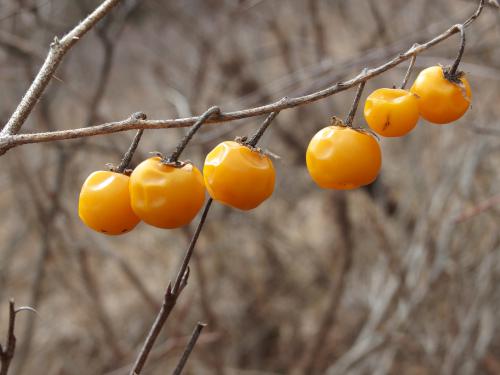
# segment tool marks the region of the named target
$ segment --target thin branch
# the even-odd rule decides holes
[[[311,23],[313,30],[315,41],[315,46],[317,58],[317,61],[321,61],[325,56],[326,52],[325,41],[325,34],[322,20],[320,15],[319,2],[318,0],[308,0],[308,6],[311,19]]]
[[[93,274],[90,266],[87,252],[84,248],[79,248],[78,258],[80,274],[88,294],[91,300],[91,306],[92,312],[94,312],[104,334],[104,339],[107,345],[112,351],[116,359],[119,359],[123,357],[124,351],[118,340],[112,325],[112,320],[110,316],[106,311],[100,289],[98,283]]]
[[[60,39],[56,37],[50,47],[49,52],[40,70],[31,85],[14,112],[0,133],[0,136],[17,134],[30,114],[43,93],[64,56],[79,40],[85,34],[116,5],[122,0],[106,0],[80,23],[63,37]]]
[[[337,83],[324,89],[307,95],[291,98],[284,103],[279,101],[261,106],[232,112],[222,113],[212,116],[205,124],[219,123],[254,117],[304,105],[320,100],[349,89],[385,72],[440,43],[460,31],[460,25],[454,25],[444,32],[424,43],[414,46],[378,67],[369,69],[349,80]],[[141,120],[130,118],[121,121],[111,122],[94,126],[67,130],[17,135],[4,130],[0,135],[0,155],[4,153],[9,149],[23,144],[47,142],[115,133],[135,129],[152,129],[189,127],[198,121],[200,117],[190,117],[186,118],[159,120]],[[484,0],[481,0],[475,13],[463,23],[463,27],[469,26],[480,14],[484,6]]]
[[[198,322],[187,345],[179,362],[173,372],[173,375],[180,375],[191,353],[195,346],[199,336],[200,336],[201,332],[206,325],[205,323]]]
[[[342,247],[343,254],[341,267],[335,280],[332,280],[330,288],[331,292],[327,307],[320,321],[316,334],[305,349],[304,354],[304,361],[302,370],[304,374],[316,374],[320,364],[319,360],[324,353],[325,349],[325,343],[329,335],[337,323],[340,304],[347,288],[347,280],[353,265],[355,239],[353,236],[353,229],[349,218],[348,209],[348,203],[345,194],[335,196],[335,221],[339,226],[339,231],[342,237]]]
[[[500,205],[500,193],[492,196],[470,208],[463,211],[457,215],[454,219],[454,223],[461,223],[482,213],[499,205]]]
[[[201,230],[205,222],[213,200],[210,198],[205,205],[203,212],[197,227],[182,261],[173,287],[170,282],[165,293],[163,302],[161,307],[139,354],[130,372],[130,375],[136,375],[140,374],[159,334],[176,303],[177,299],[186,285],[189,277],[189,270],[188,265]]]
[[[475,126],[471,129],[475,132],[479,134],[489,135],[500,136],[500,128],[492,128],[479,126]]]

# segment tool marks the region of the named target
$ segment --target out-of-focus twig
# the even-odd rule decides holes
[[[100,325],[105,337],[104,338],[106,344],[112,351],[116,359],[121,359],[124,355],[124,350],[122,348],[113,328],[111,318],[105,309],[101,295],[101,291],[97,282],[90,268],[87,251],[83,248],[78,249],[80,271],[83,282],[92,301],[93,309],[95,311],[96,317]]]
[[[346,289],[347,281],[348,276],[353,264],[353,245],[354,243],[351,223],[348,214],[348,202],[345,195],[339,195],[335,197],[335,221],[340,226],[339,231],[342,235],[342,263],[336,278],[332,281],[330,289],[331,293],[327,306],[320,320],[319,326],[315,335],[306,349],[303,366],[303,374],[315,374],[318,370],[318,360],[324,352],[324,344],[336,323],[340,303]]]
[[[496,194],[472,207],[461,212],[454,219],[454,223],[461,223],[486,211],[500,204],[500,194]]]

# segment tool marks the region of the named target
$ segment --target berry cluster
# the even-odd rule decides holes
[[[364,110],[364,117],[371,130],[355,128],[334,117],[331,126],[322,129],[314,136],[309,144],[306,155],[307,167],[312,178],[319,187],[340,190],[352,189],[372,183],[376,178],[381,167],[381,151],[379,143],[371,131],[383,137],[402,137],[415,128],[420,116],[434,124],[446,124],[457,120],[468,110],[471,100],[471,92],[469,84],[462,72],[458,72],[452,77],[447,77],[448,68],[433,66],[421,71],[410,90],[381,88],[371,93],[366,100]]]
[[[84,183],[79,197],[79,216],[87,226],[97,231],[111,235],[115,235],[131,231],[141,220],[158,228],[176,228],[189,224],[201,209],[205,200],[205,190],[215,200],[232,207],[244,210],[256,208],[274,193],[275,171],[271,158],[247,141],[224,141],[215,147],[206,157],[202,173],[191,163],[168,159],[158,156],[149,158],[138,165],[129,176],[115,171],[98,171],[91,174]],[[443,124],[455,121],[463,115],[470,105],[471,93],[469,85],[462,72],[450,77],[445,68],[434,66],[421,71],[410,90],[381,88],[370,94],[365,102],[364,115],[370,129],[354,128],[351,123],[356,104],[348,121],[344,122],[334,117],[331,125],[320,130],[309,143],[306,154],[307,168],[312,179],[321,188],[342,190],[353,189],[372,183],[376,178],[382,165],[382,155],[379,143],[374,133],[387,137],[398,137],[406,135],[416,126],[420,116],[432,123]]]

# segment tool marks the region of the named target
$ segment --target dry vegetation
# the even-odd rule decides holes
[[[189,374],[500,374],[500,197],[500,12],[490,4],[467,32],[468,42],[461,68],[468,73],[474,96],[472,109],[454,125],[434,126],[423,122],[405,139],[382,140],[384,162],[382,176],[371,187],[348,192],[321,191],[312,183],[305,169],[304,156],[308,139],[334,115],[345,116],[355,91],[351,90],[300,108],[282,111],[262,141],[262,145],[282,157],[276,163],[279,175],[274,197],[253,212],[239,212],[214,203],[192,261],[190,281],[151,354],[144,374],[166,374],[175,366],[197,321],[207,322],[185,371]],[[23,132],[68,129],[122,119],[139,110],[156,119],[195,116],[213,104],[228,112],[310,92],[356,75],[362,68],[379,65],[416,42],[422,42],[470,16],[476,1],[337,0],[277,1],[232,0],[129,1],[120,5],[71,50],[23,128]],[[16,325],[18,344],[11,374],[127,374],[159,307],[166,284],[173,276],[193,229],[168,231],[142,225],[123,237],[108,237],[89,231],[77,218],[77,197],[82,182],[90,172],[118,162],[131,141],[134,131],[77,140],[20,146],[0,157],[0,335],[7,331],[8,297],[37,309],[38,314],[20,313]],[[0,123],[5,124],[42,63],[54,35],[63,35],[100,2],[93,0],[2,0],[0,7]],[[261,118],[207,126],[196,135],[183,156],[200,165],[206,152],[221,140],[253,132]],[[151,151],[171,151],[185,130],[147,130],[133,160],[136,164]],[[416,70],[436,63],[449,64],[457,53],[457,35],[418,56]],[[401,83],[407,64],[403,64],[366,83],[365,96],[375,88]],[[360,112],[354,121],[364,124]]]

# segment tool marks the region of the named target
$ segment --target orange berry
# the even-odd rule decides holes
[[[79,215],[81,219],[87,226],[96,231],[111,235],[118,235],[130,231],[138,224],[140,220],[131,209],[129,189],[129,177],[123,174],[109,171],[96,171],[89,175],[82,187],[79,198]]]
[[[307,149],[306,156],[307,167],[310,175],[317,185],[323,188],[344,190],[357,188],[371,183],[376,179],[381,167],[381,150],[378,142],[374,136],[362,131],[343,126],[329,126],[322,129],[312,138]]]
[[[381,88],[376,90],[370,94],[366,100],[364,110],[364,116],[370,128],[379,135],[387,137],[400,137],[410,132],[417,124],[419,117],[418,101],[416,96],[408,91],[400,89]]]
[[[450,82],[444,75],[443,67],[437,66],[433,66],[423,70],[418,76],[411,88],[411,92],[418,96],[419,109],[421,116],[430,122],[438,124],[444,124],[452,122],[462,117],[469,107],[471,103],[471,88],[464,74],[460,79],[461,84]]]
[[[233,141],[224,141],[217,146],[207,155],[203,170],[204,178],[207,189],[213,199],[230,206],[243,210],[249,210],[255,208],[272,195],[275,183],[275,171],[272,162],[269,157],[257,151]]]
[[[151,225],[162,228],[177,228],[190,223],[200,210],[205,200],[205,189],[201,173],[194,165],[187,163],[180,167],[164,164],[159,157],[153,157],[144,161],[135,168],[130,178],[131,205],[134,212],[145,222]]]

